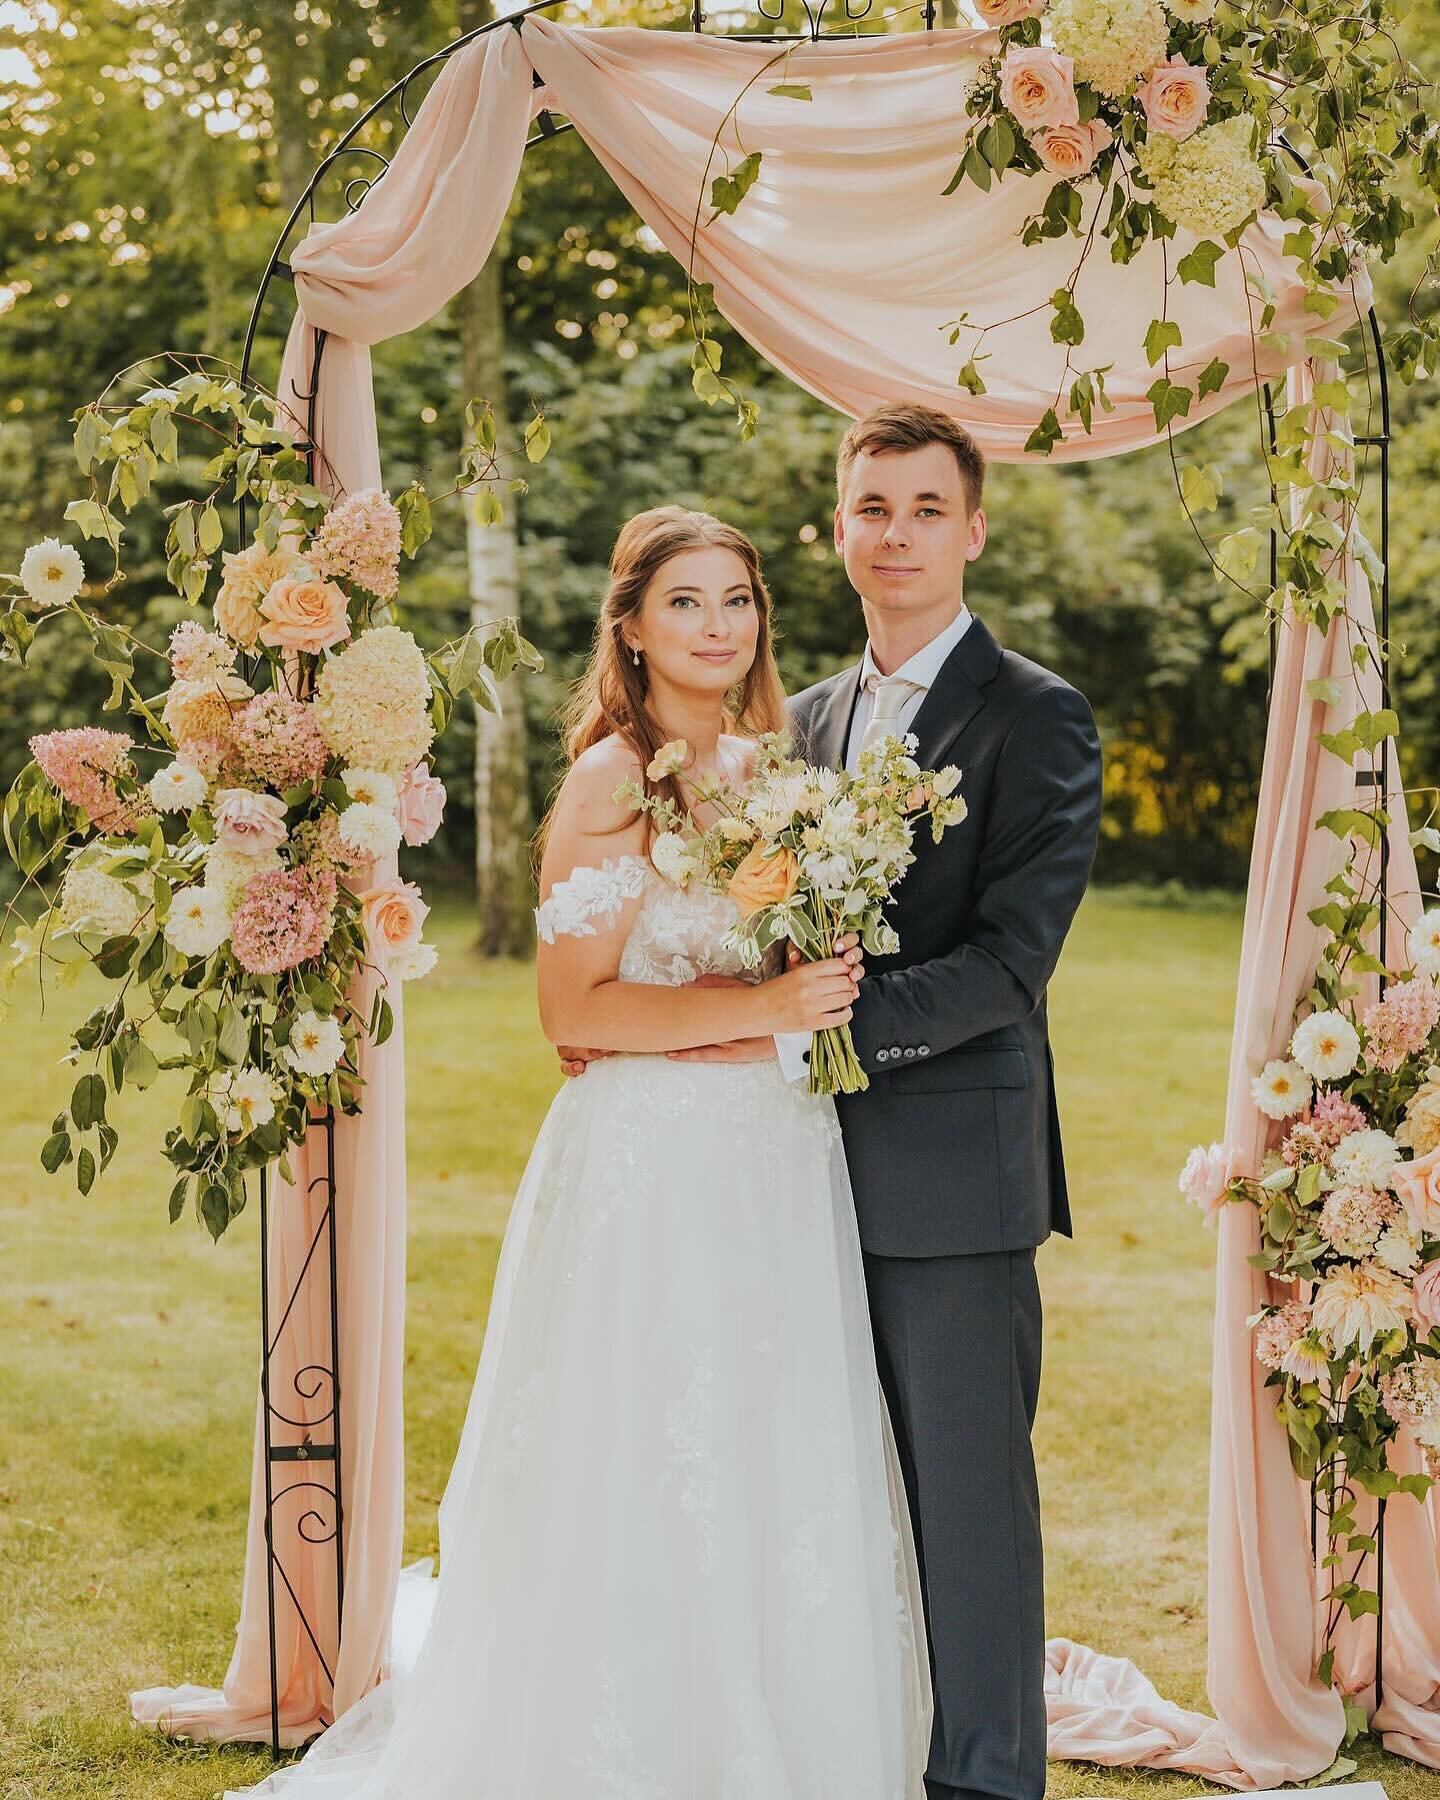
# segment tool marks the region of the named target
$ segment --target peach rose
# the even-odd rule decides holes
[[[997,30],[1026,18],[1040,15],[1044,12],[1047,0],[974,0],[975,10],[983,24]]]
[[[1413,1287],[1412,1306],[1415,1321],[1422,1337],[1440,1325],[1440,1261],[1432,1261],[1424,1266],[1416,1276]]]
[[[428,843],[434,836],[442,821],[447,794],[443,783],[431,773],[424,762],[415,765],[406,775],[399,791],[398,804],[403,837],[406,844],[415,847]]]
[[[367,890],[358,896],[367,933],[372,941],[393,949],[411,946],[418,943],[429,909],[414,882],[397,882]]]
[[[1391,1178],[1391,1185],[1401,1200],[1412,1232],[1440,1236],[1440,1146],[1411,1161],[1398,1163]]]
[[[258,598],[250,588],[223,583],[217,594],[213,609],[214,620],[218,630],[229,640],[242,648],[249,649],[254,646],[263,623],[258,604]]]
[[[1214,1142],[1207,1147],[1197,1146],[1191,1150],[1178,1181],[1179,1190],[1188,1200],[1199,1208],[1208,1226],[1225,1204],[1228,1182],[1245,1171],[1244,1153],[1236,1146]]]
[[[731,876],[728,894],[746,918],[765,908],[788,900],[797,887],[800,873],[798,862],[792,851],[783,847],[766,856],[764,846],[756,844]]]
[[[1191,136],[1203,123],[1207,115],[1210,95],[1207,70],[1186,63],[1178,53],[1156,67],[1147,81],[1136,89],[1136,96],[1143,107],[1149,132],[1181,141]]]
[[[1024,47],[1011,45],[1007,50],[1002,63],[1000,91],[1002,102],[1026,132],[1059,125],[1076,125],[1079,121],[1078,102],[1074,87],[1072,58],[1046,46]]]
[[[1096,119],[1087,124],[1057,125],[1035,134],[1031,139],[1031,144],[1044,168],[1051,173],[1064,179],[1075,179],[1089,173],[1099,154],[1113,142],[1113,133],[1103,120]]]
[[[280,579],[267,590],[259,609],[265,623],[258,634],[260,643],[314,654],[350,637],[346,595],[336,584],[304,574]]]
[[[216,793],[213,814],[217,842],[227,848],[250,854],[258,854],[275,849],[287,838],[284,801],[277,796],[241,788],[227,788]]]

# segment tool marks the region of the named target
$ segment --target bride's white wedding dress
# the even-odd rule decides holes
[[[540,1131],[507,1226],[475,1389],[440,1513],[441,1568],[430,1627],[413,1670],[398,1672],[328,1730],[302,1760],[251,1791],[295,1800],[921,1800],[930,1729],[929,1679],[908,1521],[873,1360],[858,1238],[834,1105],[786,1082],[775,1063],[697,1064],[615,1054],[561,1088]],[[602,930],[641,897],[619,964],[622,980],[671,985],[744,968],[722,941],[736,914],[728,900],[675,888],[629,855],[560,882],[538,915],[542,934]]]

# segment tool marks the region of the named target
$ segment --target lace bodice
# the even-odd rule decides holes
[[[623,947],[619,971],[620,980],[658,985],[682,985],[708,973],[755,979],[755,971],[748,971],[738,950],[723,941],[738,917],[733,902],[706,889],[698,880],[683,890],[659,875],[647,858],[628,854],[605,860],[599,868],[582,864],[556,885],[535,914],[541,940],[552,943],[557,935],[594,936],[602,925],[613,927],[628,902],[643,897]]]

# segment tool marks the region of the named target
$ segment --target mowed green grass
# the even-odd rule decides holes
[[[88,1201],[39,1170],[37,1149],[72,1080],[59,1058],[84,994],[53,994],[44,1014],[28,991],[5,1027],[0,1067],[0,1788],[7,1800],[104,1796],[189,1800],[258,1779],[269,1766],[264,1751],[175,1745],[129,1725],[125,1694],[136,1686],[222,1679],[235,1629],[253,1427],[257,1323],[256,1218],[248,1211],[216,1247],[192,1220],[166,1225],[167,1169],[155,1149],[167,1112],[164,1089],[124,1102],[122,1151]],[[1239,908],[1174,909],[1098,892],[1083,907],[1052,992],[1052,1017],[1078,1238],[1041,1252],[1048,1327],[1039,1439],[1048,1551],[1049,1629],[1136,1659],[1166,1695],[1204,1706],[1205,1529],[1213,1240],[1175,1194],[1175,1172],[1189,1144],[1219,1132],[1240,922]],[[442,971],[408,995],[407,1068],[411,1168],[407,1366],[407,1556],[435,1550],[435,1515],[472,1380],[509,1199],[558,1076],[536,1022],[529,967],[486,964],[470,953],[467,917],[455,906],[438,911]],[[1198,1781],[1053,1764],[1051,1794],[1198,1793]],[[1381,1774],[1394,1796],[1429,1795],[1435,1778],[1405,1763],[1363,1751],[1361,1775]]]

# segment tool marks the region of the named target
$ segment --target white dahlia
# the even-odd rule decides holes
[[[1394,1138],[1382,1131],[1373,1129],[1350,1133],[1342,1139],[1331,1155],[1331,1168],[1337,1178],[1349,1184],[1376,1189],[1386,1189],[1399,1159],[1399,1149]]]
[[[229,937],[230,911],[223,892],[201,885],[184,888],[174,896],[163,930],[166,941],[183,954],[192,957],[208,957]]]
[[[1360,1041],[1355,1027],[1345,1015],[1337,1011],[1323,1011],[1310,1014],[1297,1028],[1291,1040],[1291,1055],[1316,1081],[1332,1081],[1342,1078],[1353,1070],[1359,1057]]]
[[[1406,1328],[1409,1317],[1410,1286],[1401,1276],[1371,1261],[1337,1269],[1317,1285],[1312,1303],[1313,1324],[1337,1354],[1354,1345],[1367,1353],[1375,1340],[1393,1330]]]
[[[340,1025],[332,1018],[321,1018],[311,1009],[297,1015],[291,1026],[288,1045],[283,1052],[286,1062],[300,1074],[314,1078],[322,1078],[333,1072],[343,1055],[344,1043]]]
[[[158,812],[188,812],[203,803],[208,790],[208,783],[204,774],[185,760],[176,760],[155,773],[148,784],[148,792]]]
[[[22,559],[19,572],[21,583],[31,601],[40,608],[69,604],[81,590],[85,576],[83,561],[76,550],[56,539],[47,537],[27,550]]]
[[[394,777],[379,770],[360,768],[347,768],[342,773],[341,779],[352,800],[378,807],[392,813],[397,805],[398,789]]]
[[[403,830],[392,812],[372,803],[360,801],[346,808],[339,818],[338,833],[340,840],[351,850],[368,857],[379,857],[398,849]]]
[[[1411,929],[1408,938],[1408,949],[1412,967],[1421,972],[1433,976],[1440,975],[1440,907],[1427,911]]]
[[[1311,1095],[1311,1081],[1298,1063],[1273,1058],[1251,1082],[1252,1097],[1257,1108],[1269,1118],[1280,1120],[1299,1112],[1309,1103]]]

